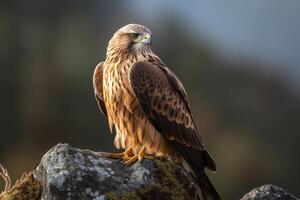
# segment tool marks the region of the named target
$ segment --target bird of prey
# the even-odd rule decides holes
[[[93,83],[96,100],[102,112],[107,118],[111,133],[114,128],[116,133],[114,141],[114,145],[125,150],[123,153],[111,153],[107,155],[112,158],[123,158],[125,165],[130,165],[148,155],[160,156],[168,158],[172,160],[180,160],[182,164],[193,176],[198,184],[198,198],[206,200],[216,200],[220,198],[214,187],[204,172],[205,168],[215,171],[216,166],[212,158],[205,149],[202,139],[195,125],[191,112],[190,106],[186,92],[181,82],[176,76],[151,49],[151,33],[149,29],[139,24],[128,24],[117,31],[109,41],[105,61],[98,64],[95,69],[93,77]]]

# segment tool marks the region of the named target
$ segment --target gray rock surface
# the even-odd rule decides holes
[[[92,199],[96,200],[111,199],[195,199],[196,194],[193,180],[187,172],[179,166],[167,160],[155,159],[144,159],[140,162],[137,162],[129,167],[122,167],[122,162],[112,159],[107,159],[105,153],[94,152],[89,150],[82,150],[71,146],[67,144],[58,144],[45,154],[35,172],[35,176],[41,183],[42,188],[41,195],[41,199]]]
[[[259,187],[252,190],[244,196],[241,200],[299,200],[299,199],[288,193],[281,188],[278,187],[271,184],[267,184],[269,185],[264,185]]]
[[[58,144],[46,153],[34,173],[36,178],[40,184],[41,191],[37,191],[41,194],[41,199],[61,200],[59,199],[70,200],[84,199],[99,200],[109,199],[136,200],[142,199],[149,200],[155,199],[170,200],[175,199],[182,200],[186,199],[191,200],[196,199],[196,191],[193,179],[181,166],[167,160],[155,158],[153,159],[144,159],[128,167],[123,167],[121,161],[106,158],[106,153],[96,152],[75,148],[67,144]],[[241,200],[300,200],[277,186],[272,185],[264,185],[254,189],[245,195]]]

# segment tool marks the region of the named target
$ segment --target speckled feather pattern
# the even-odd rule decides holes
[[[175,140],[182,144],[199,150],[203,149],[203,143],[201,137],[196,128],[193,121],[187,96],[182,84],[172,71],[166,67],[159,57],[154,54],[150,48],[145,48],[139,52],[131,52],[128,46],[130,38],[124,36],[124,32],[130,32],[131,27],[129,26],[116,32],[110,41],[108,47],[106,60],[98,65],[95,70],[93,81],[95,93],[99,106],[108,119],[109,126],[111,131],[115,130],[116,134],[114,143],[116,147],[126,149],[133,145],[136,153],[144,144],[146,147],[146,152],[150,154],[163,155],[172,155],[176,154],[173,148],[174,145],[169,145],[169,140]],[[143,27],[137,26],[138,31],[151,32]],[[156,118],[155,121],[149,119],[149,115]]]
[[[202,191],[198,193],[206,199],[220,199],[217,193],[204,172],[205,167],[212,170],[216,170],[215,163],[205,149],[199,132],[196,127],[192,116],[189,102],[183,85],[173,72],[164,64],[158,56],[154,54],[149,45],[143,45],[139,43],[137,47],[133,41],[130,34],[140,32],[151,34],[149,30],[142,26],[134,24],[130,24],[118,30],[109,42],[106,56],[106,60],[98,65],[95,70],[93,80],[95,95],[101,110],[107,117],[111,132],[116,131],[114,143],[117,148],[129,149],[133,148],[133,154],[138,155],[142,148],[148,154],[167,157],[177,161],[179,158],[189,171],[194,174],[199,182]]]

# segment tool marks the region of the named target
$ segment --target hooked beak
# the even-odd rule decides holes
[[[142,42],[145,44],[150,46],[152,44],[151,35],[149,34],[145,34]]]

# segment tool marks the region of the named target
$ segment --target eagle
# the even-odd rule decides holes
[[[193,119],[190,105],[187,94],[181,82],[177,77],[162,61],[151,49],[151,31],[144,26],[137,24],[129,24],[122,27],[114,33],[108,44],[105,61],[99,63],[96,67],[93,76],[93,84],[95,96],[100,109],[107,119],[109,126],[111,132],[115,132],[114,144],[117,149],[121,148],[125,151],[121,153],[109,153],[107,157],[114,158],[120,158],[124,160],[124,165],[128,166],[140,160],[149,155],[162,157],[173,160],[179,160],[182,164],[193,176],[197,183],[197,191],[199,199],[208,200],[217,200],[221,198],[205,173],[205,168],[215,171],[216,167],[215,163],[205,148],[203,141]]]

